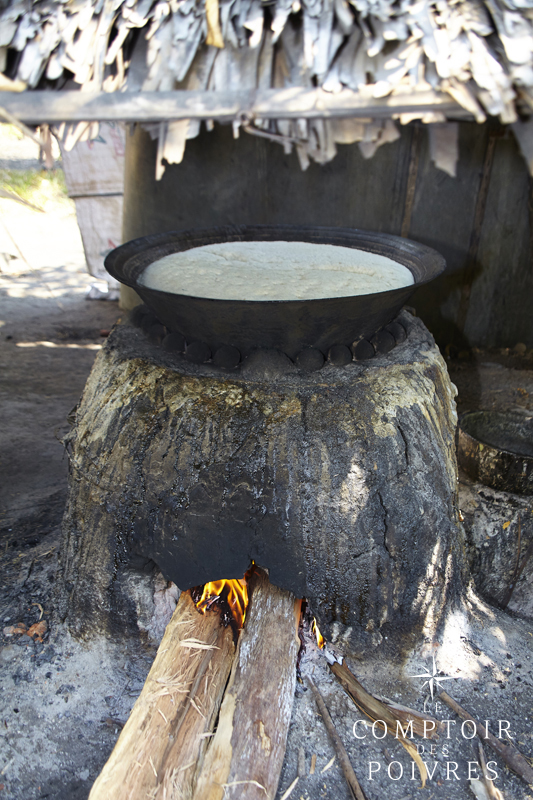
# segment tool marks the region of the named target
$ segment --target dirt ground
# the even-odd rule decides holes
[[[128,640],[79,642],[72,639],[54,616],[53,594],[60,525],[66,495],[67,461],[61,440],[68,429],[68,415],[77,403],[95,356],[121,312],[113,301],[87,301],[84,296],[92,280],[87,274],[72,204],[43,187],[41,201],[44,214],[3,198],[0,203],[0,288],[1,427],[0,432],[0,552],[3,566],[0,594],[0,798],[84,800],[109,753],[145,680],[157,643],[143,647]],[[322,692],[368,799],[376,800],[385,794],[392,800],[474,797],[467,774],[475,774],[473,742],[446,706],[430,696],[427,679],[418,676],[433,672],[434,655],[442,687],[479,719],[488,720],[494,735],[508,728],[516,746],[530,758],[533,754],[533,621],[496,610],[471,592],[466,606],[448,619],[442,642],[428,645],[403,663],[374,662],[369,656],[350,660],[350,666],[369,691],[450,721],[450,734],[422,754],[433,776],[423,791],[402,746],[392,737],[379,739],[360,720],[363,716],[342,691],[309,637],[301,666],[303,678],[310,673]],[[348,800],[350,796],[342,772],[310,691],[303,682],[298,685],[278,798]],[[512,352],[475,353],[449,364],[452,378],[459,388],[459,410],[474,408],[512,408],[533,413],[533,364],[530,351],[520,356]],[[520,800],[533,797],[533,791],[486,748],[502,797]],[[501,519],[517,514],[512,495],[499,503],[503,514],[494,525],[501,529]],[[470,499],[485,490],[463,478],[461,497]],[[531,512],[533,498],[522,498],[522,513]],[[21,631],[20,624],[37,632],[33,639]],[[344,649],[340,639],[332,644],[339,653]],[[310,775],[313,755],[317,765]]]

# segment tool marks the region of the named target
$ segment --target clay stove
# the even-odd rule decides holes
[[[167,296],[154,299],[144,292],[159,321],[142,308],[113,331],[90,376],[70,442],[71,485],[62,560],[64,578],[63,609],[74,631],[135,629],[137,612],[127,587],[136,569],[156,567],[183,590],[219,578],[239,578],[253,561],[269,570],[271,582],[308,600],[327,639],[342,636],[351,647],[409,645],[434,634],[445,606],[460,598],[464,560],[456,507],[455,408],[446,366],[423,322],[401,310],[405,296],[384,299],[375,294],[349,308],[349,298],[340,298],[341,313],[324,300],[319,326],[305,307],[300,315],[283,312],[301,338],[278,340],[279,323],[253,347],[249,335],[258,325],[243,324],[243,313],[218,315],[214,305],[198,314],[190,297],[176,314]],[[443,264],[432,250],[391,237],[339,230],[298,230],[290,235],[349,241],[353,246],[394,248],[420,284],[429,275],[422,270],[426,255]],[[118,249],[111,259],[111,273],[133,285],[153,251],[206,240],[202,234],[176,234],[144,239]],[[226,346],[239,350],[239,362],[228,369],[216,364],[216,353]],[[233,229],[209,236],[259,236],[260,230]],[[335,353],[351,346],[349,361],[336,364]],[[262,235],[283,238],[278,229],[267,228]],[[162,340],[169,328],[174,338]],[[304,358],[312,351],[321,358]]]

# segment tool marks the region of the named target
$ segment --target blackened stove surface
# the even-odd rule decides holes
[[[460,590],[461,535],[456,512],[455,405],[446,366],[430,334],[420,321],[403,312],[400,319],[408,330],[407,339],[386,355],[340,367],[327,364],[318,372],[308,373],[273,351],[255,352],[232,374],[209,364],[195,365],[151,343],[140,329],[121,324],[112,332],[87,384],[72,443],[75,466],[64,534],[76,546],[66,563],[66,581],[78,588],[69,596],[70,613],[95,618],[103,614],[119,616],[121,575],[141,558],[153,560],[166,577],[183,589],[215,579],[241,577],[252,560],[269,570],[271,582],[309,600],[326,634],[334,622],[348,629],[353,642],[377,643],[387,637],[391,642],[407,630],[411,638],[424,629],[428,612],[437,621],[440,607]]]

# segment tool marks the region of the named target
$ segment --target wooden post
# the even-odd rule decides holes
[[[417,124],[413,126],[410,151],[408,174],[404,207],[404,213],[401,228],[401,237],[408,238],[410,227],[415,198],[416,185],[420,155],[422,136],[422,129],[421,125]]]
[[[235,648],[232,629],[221,625],[219,611],[209,611],[205,616],[197,612],[189,592],[183,592],[162,641],[142,691],[108,761],[94,784],[90,794],[90,800],[140,800],[190,796],[196,769],[200,763],[216,719],[235,653]]]
[[[456,323],[458,333],[464,335],[468,312],[473,281],[479,268],[477,259],[488,196],[497,140],[501,137],[501,129],[493,128],[490,133],[488,141],[480,184],[476,202],[473,224],[467,256],[467,264],[464,274],[461,296]]]
[[[241,800],[274,800],[283,762],[295,688],[296,674],[296,660],[300,644],[297,634],[301,603],[293,595],[270,584],[264,573],[254,573],[249,584],[250,602],[244,629],[241,634],[228,687],[221,708],[217,731],[207,751],[194,794],[194,800],[218,800],[234,798]]]

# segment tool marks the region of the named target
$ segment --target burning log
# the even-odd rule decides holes
[[[282,767],[295,687],[300,602],[291,594],[272,585],[263,571],[252,572],[249,587],[251,598],[247,626],[240,635],[236,654],[234,640],[234,625],[223,627],[217,599],[227,582],[218,581],[206,587],[196,606],[189,592],[183,592],[167,629],[144,687],[108,761],[92,788],[89,800],[145,800],[165,800],[176,797],[192,797],[196,800],[215,800],[227,796],[232,787],[238,788],[238,797],[247,800],[274,796]],[[247,591],[243,582],[232,581],[236,588],[229,593],[227,603],[238,624],[244,620]],[[217,732],[212,734],[218,717]]]
[[[240,637],[231,675],[221,708],[217,731],[206,754],[192,800],[219,800],[238,797],[242,800],[264,800],[275,796],[283,762],[295,688],[297,655],[300,643],[297,635],[301,602],[290,593],[271,585],[265,573],[257,572],[251,576],[249,587],[251,596],[246,625]]]
[[[133,800],[149,796],[154,799],[173,796],[189,796],[194,778],[196,766],[201,761],[218,712],[235,653],[234,637],[231,627],[222,627],[218,609],[202,616],[196,608],[189,592],[183,592],[166,631],[143,689],[109,759],[92,788],[89,800]]]

